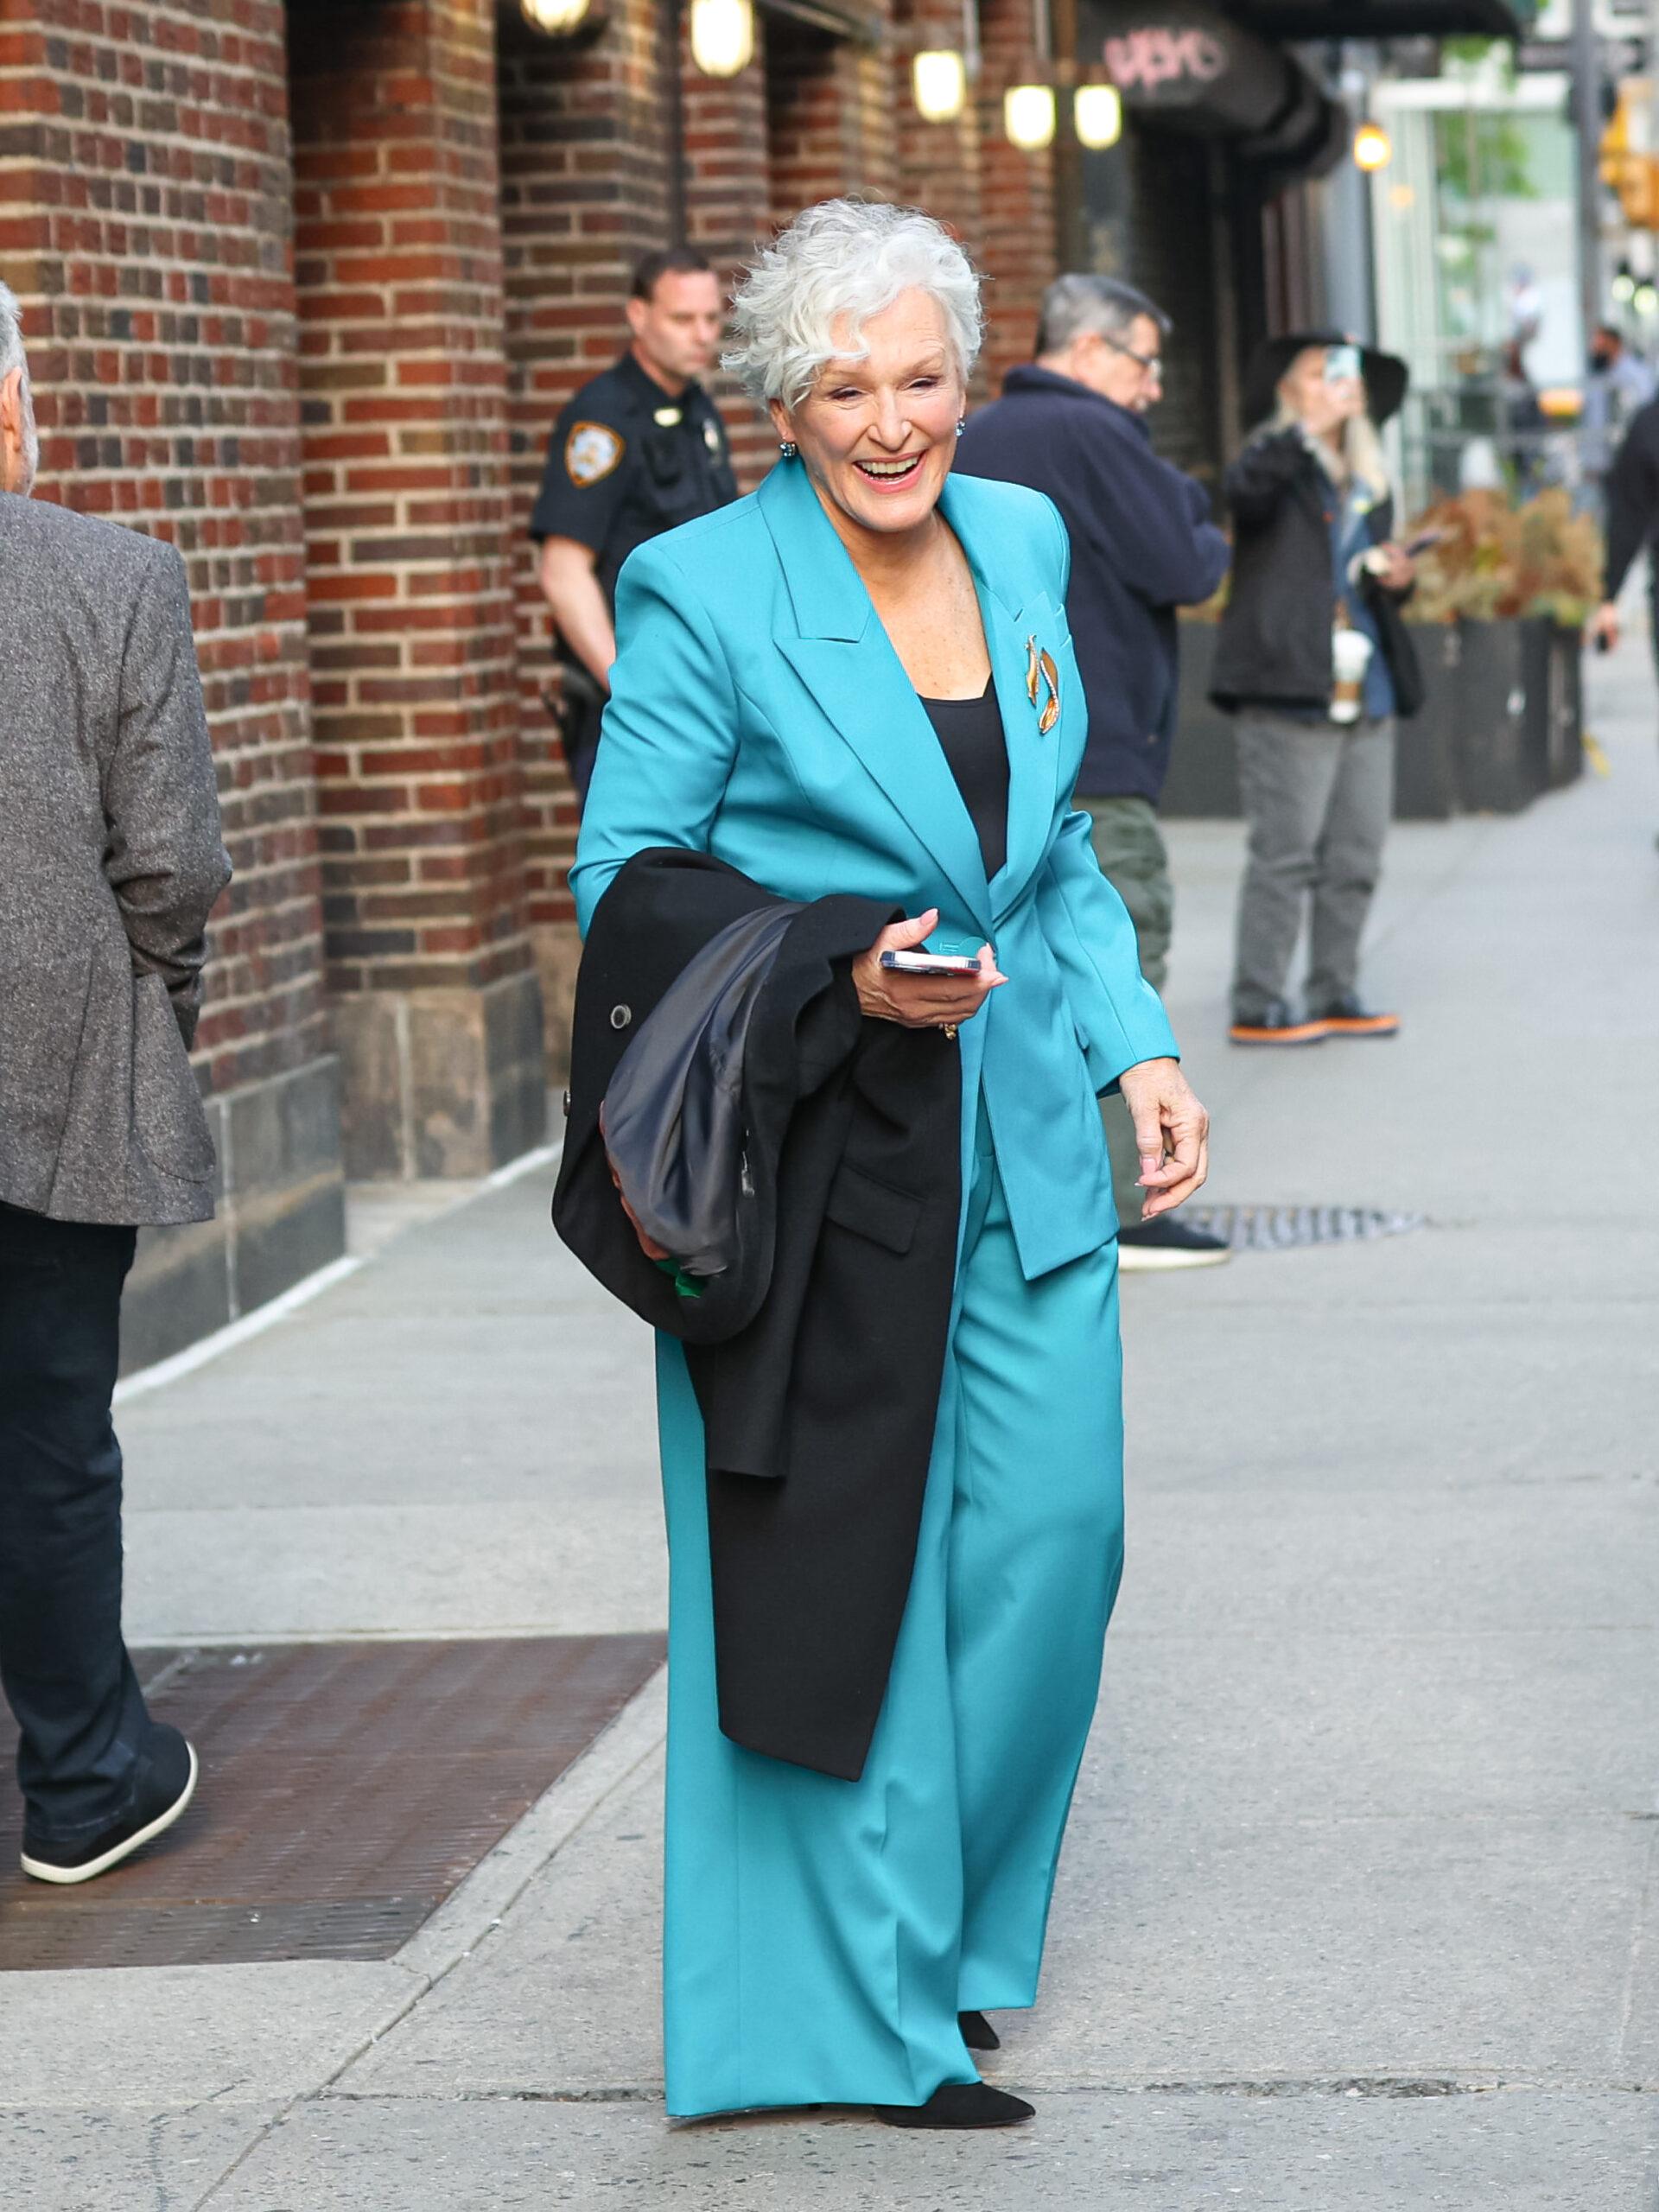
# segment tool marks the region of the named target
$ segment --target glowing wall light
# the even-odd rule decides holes
[[[525,21],[535,29],[552,36],[567,35],[577,29],[588,12],[589,0],[521,0],[521,11]]]
[[[1080,143],[1088,150],[1104,150],[1117,143],[1122,132],[1122,110],[1120,94],[1116,86],[1102,84],[1079,86],[1075,92],[1073,109],[1076,134]]]
[[[690,34],[692,58],[701,73],[717,78],[730,78],[741,73],[753,60],[754,48],[754,25],[752,0],[690,0]]]
[[[1376,122],[1365,121],[1358,126],[1354,134],[1351,150],[1355,163],[1363,172],[1372,173],[1385,168],[1392,158],[1392,143],[1388,132]]]
[[[918,51],[912,59],[912,80],[915,105],[923,119],[934,124],[956,120],[963,111],[966,100],[967,69],[965,54],[952,48]]]
[[[1045,84],[1025,84],[1009,87],[1004,93],[1004,126],[1007,137],[1014,147],[1026,152],[1039,152],[1052,145],[1056,131],[1056,105],[1053,89]]]

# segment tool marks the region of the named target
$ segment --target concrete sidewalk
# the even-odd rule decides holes
[[[1409,1236],[1238,1259],[1224,1270],[1128,1283],[1131,1559],[1058,1895],[1044,1996],[988,2069],[1039,2103],[1033,2126],[984,2139],[895,2134],[855,2113],[667,2126],[655,2027],[661,1684],[654,1685],[395,1960],[12,1976],[0,1986],[0,2163],[8,2207],[59,2212],[499,2212],[522,2206],[826,2207],[1361,2212],[1483,2205],[1624,2212],[1659,2205],[1658,1447],[1655,1446],[1659,754],[1643,641],[1592,670],[1592,720],[1612,768],[1512,819],[1411,826],[1394,836],[1367,983],[1408,1016],[1400,1039],[1249,1057],[1221,1042],[1236,827],[1177,825],[1181,907],[1171,1001],[1195,1082],[1216,1116],[1218,1200],[1376,1205],[1429,1217]],[[664,1586],[644,1333],[608,1311],[550,1236],[545,1169],[409,1228],[344,1282],[215,1363],[126,1402],[132,1630],[145,1641],[660,1627]]]

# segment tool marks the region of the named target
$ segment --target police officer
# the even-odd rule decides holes
[[[577,391],[555,427],[529,533],[539,543],[538,577],[556,623],[556,657],[561,667],[561,734],[573,781],[584,798],[593,766],[615,645],[613,607],[618,572],[633,548],[670,528],[731,502],[737,495],[723,424],[696,378],[714,364],[724,320],[720,283],[709,263],[691,249],[678,247],[648,254],[635,270],[626,314],[632,342],[615,365]]]

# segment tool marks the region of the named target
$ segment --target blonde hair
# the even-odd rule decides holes
[[[1318,460],[1332,480],[1339,486],[1352,481],[1367,489],[1378,502],[1391,493],[1384,449],[1376,426],[1367,413],[1350,417],[1341,427],[1339,448],[1336,450],[1325,437],[1309,440]],[[1301,418],[1281,392],[1269,429],[1281,430],[1300,424]]]

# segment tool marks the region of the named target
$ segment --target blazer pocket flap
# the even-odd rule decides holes
[[[850,1163],[842,1162],[831,1185],[825,1209],[826,1217],[836,1224],[863,1236],[901,1256],[911,1249],[922,1210],[922,1199],[887,1185]]]

